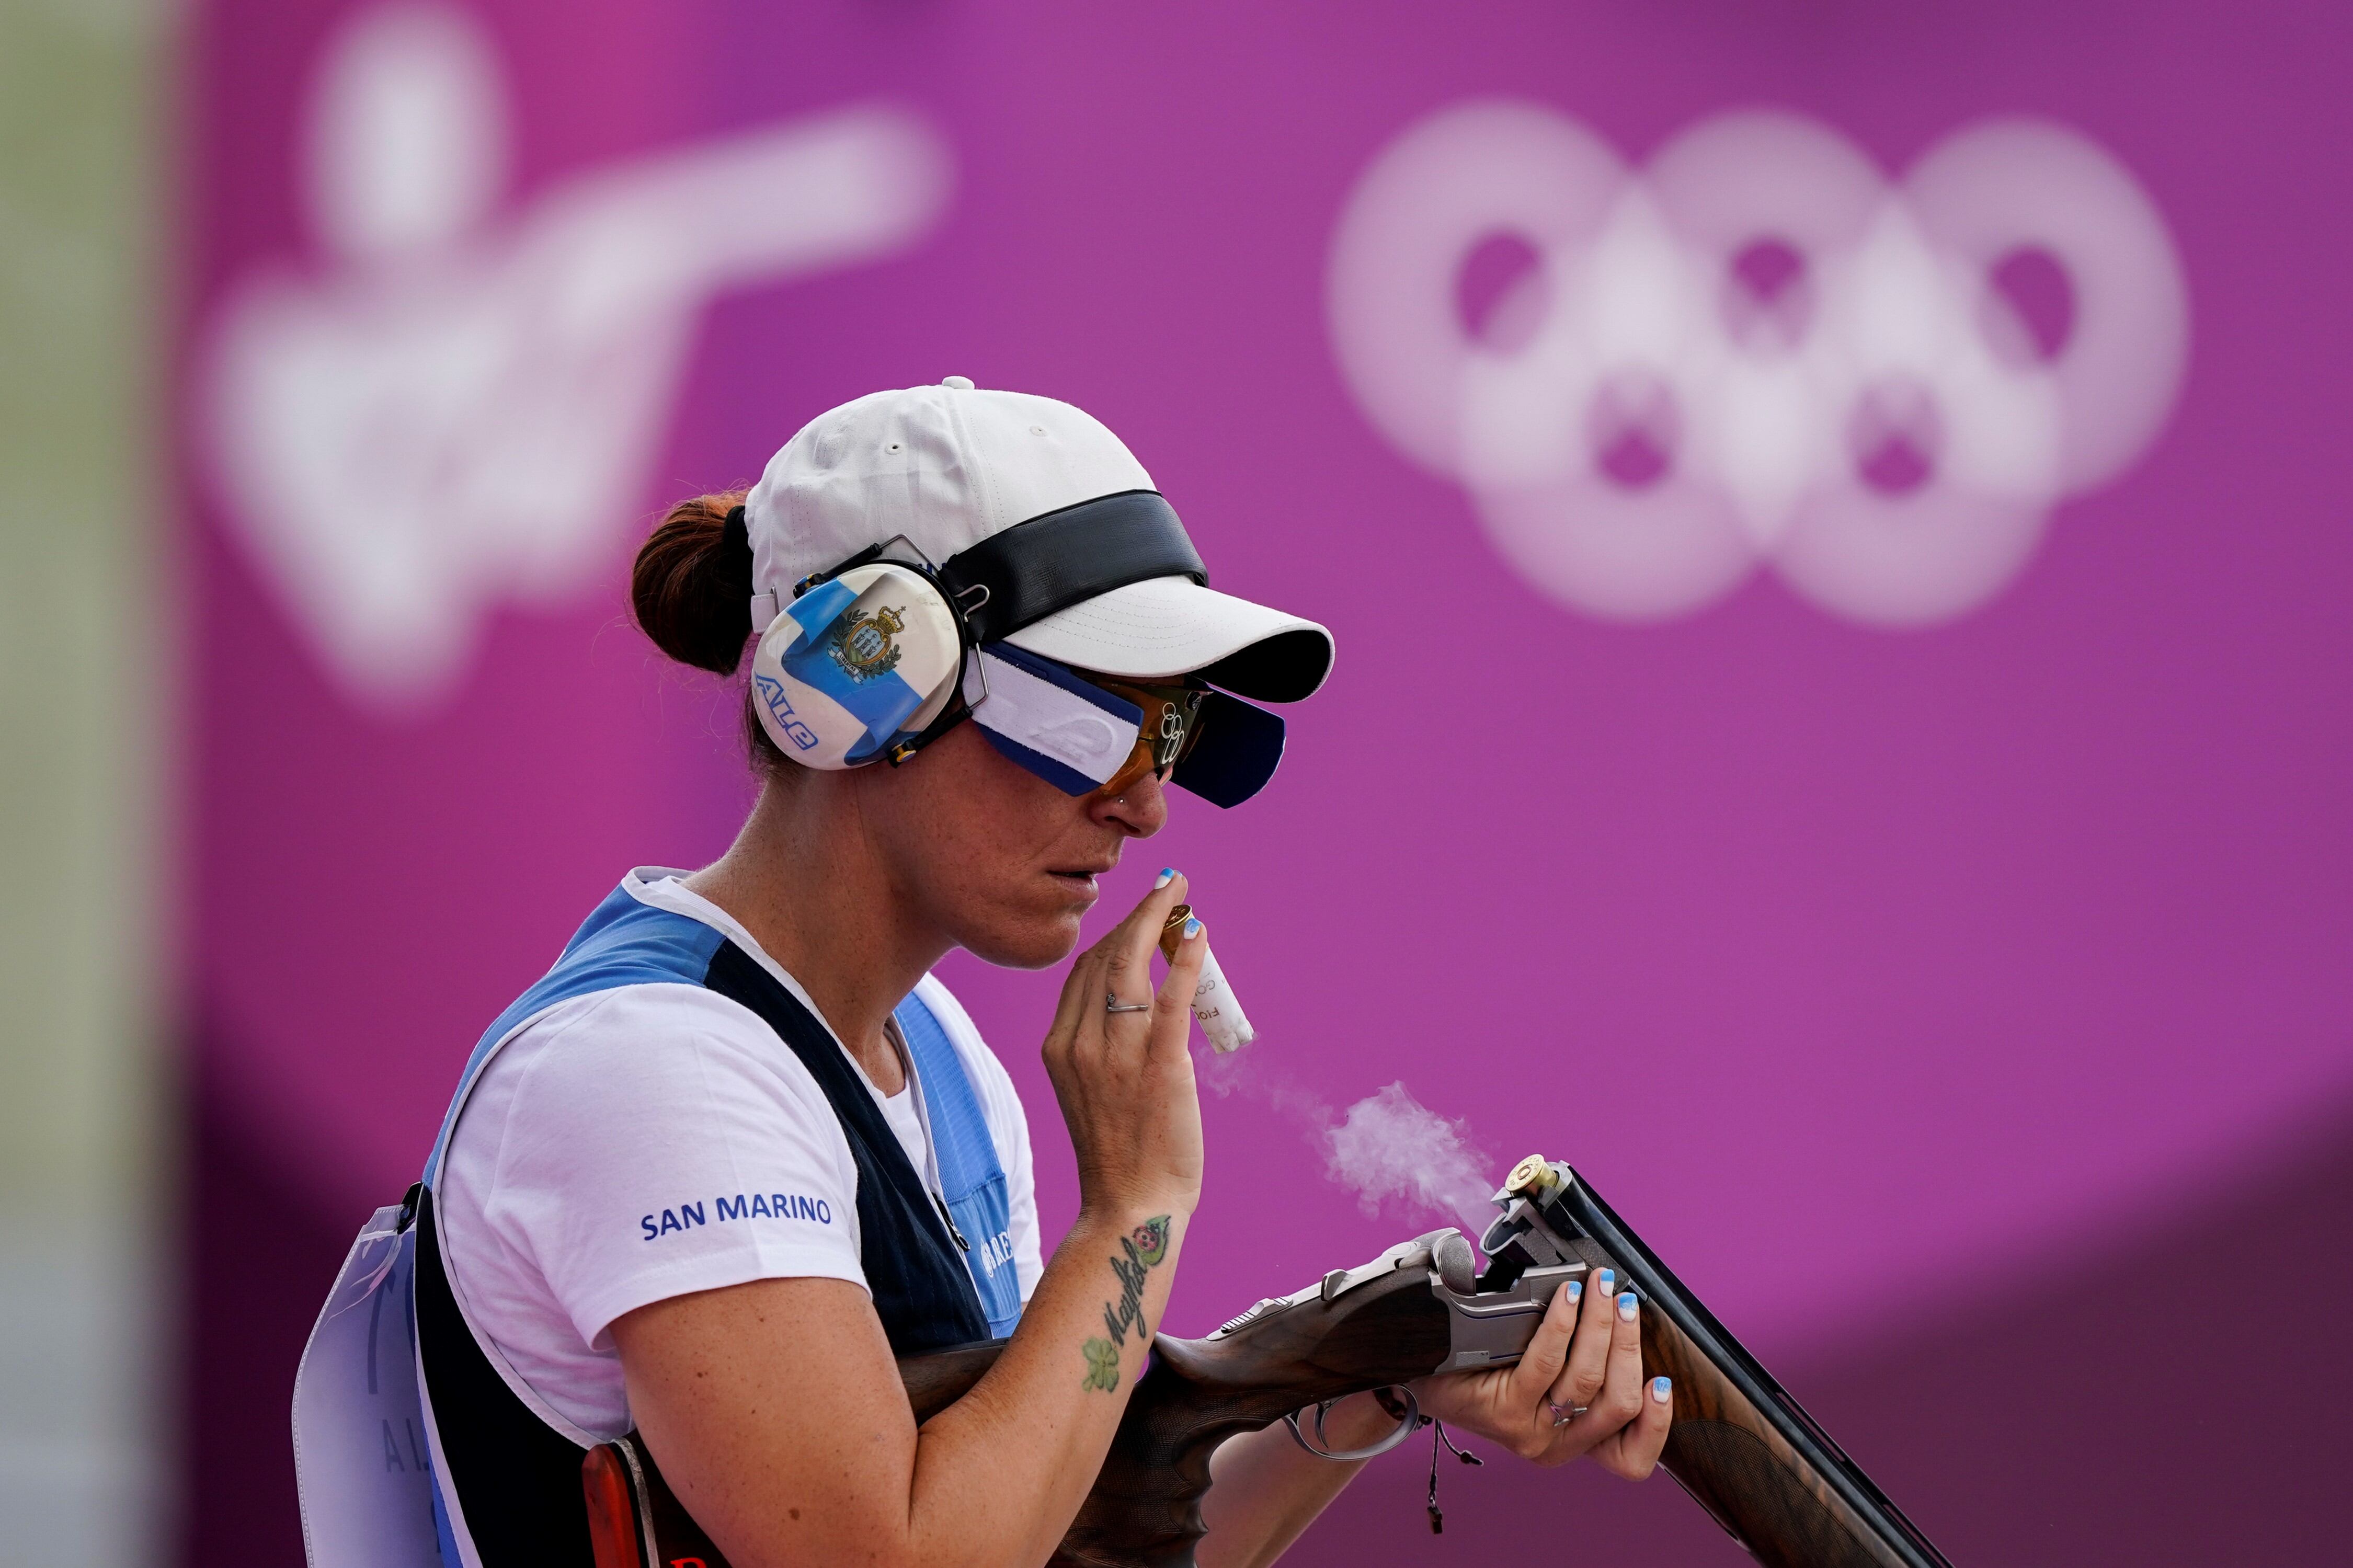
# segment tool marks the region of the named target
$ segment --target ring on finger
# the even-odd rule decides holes
[[[1545,1403],[1554,1417],[1553,1426],[1556,1427],[1566,1425],[1585,1413],[1590,1406],[1565,1406],[1547,1398]]]
[[[1152,1010],[1152,1003],[1123,1003],[1113,994],[1107,991],[1105,996],[1105,1010],[1112,1014],[1118,1014],[1147,1012]]]

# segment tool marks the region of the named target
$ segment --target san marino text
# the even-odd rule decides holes
[[[712,1223],[754,1218],[800,1219],[829,1226],[834,1216],[828,1201],[790,1194],[740,1194],[732,1197],[721,1196],[711,1201],[716,1217],[706,1221],[704,1204],[698,1200],[642,1216],[639,1223],[645,1241],[654,1241],[661,1236]]]

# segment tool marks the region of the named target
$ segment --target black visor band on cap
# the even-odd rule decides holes
[[[1134,490],[1091,500],[1032,518],[984,540],[948,560],[938,571],[943,584],[967,621],[976,642],[995,641],[1064,609],[1112,590],[1156,578],[1183,575],[1206,587],[1207,570],[1171,505],[1157,491]]]

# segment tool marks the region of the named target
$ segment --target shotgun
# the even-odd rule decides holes
[[[1768,1568],[1950,1568],[1948,1562],[1571,1169],[1533,1155],[1516,1166],[1494,1199],[1502,1213],[1481,1242],[1490,1263],[1479,1272],[1468,1238],[1452,1229],[1431,1232],[1285,1297],[1263,1300],[1200,1341],[1158,1335],[1097,1479],[1052,1560],[1060,1568],[1191,1568],[1215,1447],[1324,1401],[1443,1373],[1509,1364],[1522,1355],[1556,1290],[1568,1280],[1609,1268],[1640,1295],[1644,1373],[1673,1378],[1673,1423],[1661,1464],[1740,1545]],[[724,1568],[724,1561],[670,1492],[637,1433],[590,1450],[583,1468],[597,1568]],[[996,1341],[902,1359],[899,1367],[918,1422],[956,1401],[985,1376],[1005,1342]]]

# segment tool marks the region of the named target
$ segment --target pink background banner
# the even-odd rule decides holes
[[[342,1233],[412,1181],[470,1045],[629,865],[712,858],[749,800],[733,691],[668,669],[622,614],[630,548],[668,499],[747,481],[803,420],[853,395],[949,375],[1071,399],[1120,431],[1185,519],[1218,584],[1326,621],[1341,653],[1269,791],[1231,814],[1188,798],[1107,883],[1106,912],[1181,866],[1261,1037],[1208,1113],[1209,1174],[1168,1326],[1190,1333],[1438,1221],[1329,1180],[1321,1132],[1344,1107],[1399,1080],[1500,1168],[1531,1149],[1574,1163],[1765,1359],[1858,1387],[1884,1352],[1883,1409],[1930,1393],[1921,1335],[1985,1320],[2166,1236],[2218,1193],[2306,1193],[2310,1161],[2353,1121],[2353,533],[2348,533],[2346,27],[2292,9],[1734,5],[1211,7],[1160,16],[1077,5],[491,3],[445,7],[217,1],[190,17],[179,398],[194,668],[182,990],[211,1159],[269,1173],[320,1234]],[[1050,1235],[1076,1192],[1035,1048],[1058,983],[952,958],[946,969],[1031,1107]],[[1933,1535],[2023,1562],[1992,1482],[1888,1438]],[[1504,126],[1398,174],[1401,140],[1468,111]],[[2255,1369],[2143,1365],[2129,1388],[2245,1382]],[[1480,1510],[1543,1484],[1487,1470]],[[1728,1561],[1702,1527],[1659,1553]],[[1757,111],[1725,153],[1707,128]],[[2021,1363],[2013,1409],[2048,1394]],[[1969,1445],[2011,1440],[1993,1409]]]

